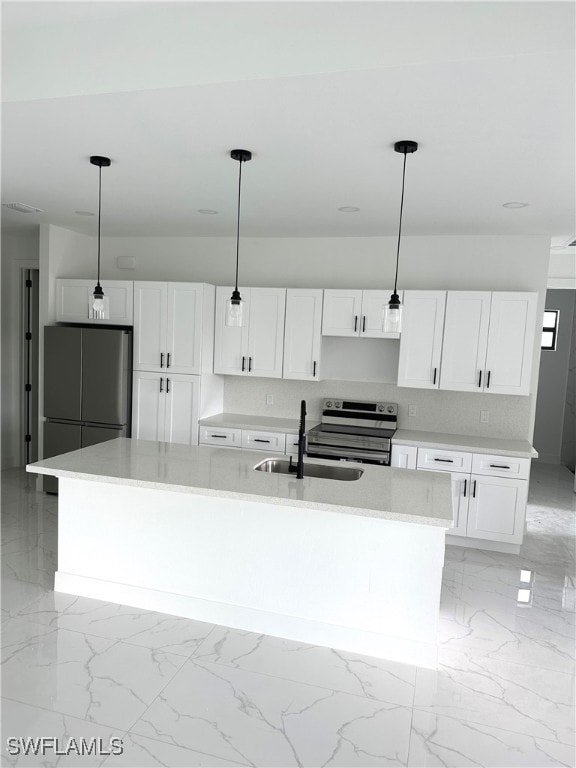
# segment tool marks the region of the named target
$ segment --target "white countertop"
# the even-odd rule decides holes
[[[255,471],[253,466],[267,458],[266,453],[206,446],[192,446],[124,438],[117,439],[27,465],[27,471],[60,477],[212,496],[262,501],[273,504],[306,508],[447,528],[451,526],[452,514],[451,479],[448,473],[425,472],[368,465],[362,465],[363,475],[358,481],[340,481],[312,477],[296,480],[294,476]],[[306,458],[306,463],[329,464],[334,463]]]
[[[227,413],[222,413],[200,419],[198,424],[206,426],[236,428],[263,431],[269,430],[297,434],[299,429],[299,420],[295,419],[283,418],[245,414]]]
[[[449,449],[515,457],[530,458],[536,458],[539,454],[527,440],[514,440],[433,432],[402,429],[398,429],[394,434],[393,442],[397,444],[420,446],[442,449]]]

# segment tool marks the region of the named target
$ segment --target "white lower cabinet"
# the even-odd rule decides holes
[[[154,440],[195,445],[198,441],[197,421],[198,417],[200,377],[173,373],[168,377],[155,372],[134,371],[133,384],[133,401],[132,434],[137,439]]]
[[[485,476],[473,474],[471,478],[471,491],[468,510],[467,536],[501,542],[521,544],[523,536],[528,487],[528,481],[508,478]]]
[[[255,431],[242,430],[242,440],[241,442],[242,448],[253,450],[262,450],[270,452],[275,452],[284,453],[286,445],[284,433]]]
[[[199,432],[199,444],[218,445],[226,447],[241,447],[242,437],[242,430],[235,428],[219,428],[208,426],[201,426]]]
[[[414,446],[397,445],[393,443],[392,445],[391,458],[391,467],[409,469],[416,469],[418,448]]]
[[[530,459],[419,447],[414,468],[425,471],[450,471],[452,484],[453,527],[447,530],[447,535],[517,545],[522,543],[527,500]],[[393,446],[392,466],[412,468],[406,457],[407,446]],[[452,471],[452,467],[462,470]]]

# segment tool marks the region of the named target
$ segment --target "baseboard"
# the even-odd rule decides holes
[[[490,551],[500,552],[510,554],[519,554],[521,545],[502,542],[498,542],[466,537],[450,536],[447,532],[446,537],[446,544],[452,546],[465,547]]]
[[[296,617],[183,595],[81,576],[57,571],[55,575],[55,591],[122,604],[142,609],[160,612],[241,630],[280,637],[300,642],[327,647],[434,669],[438,666],[437,648],[435,644],[378,634]]]

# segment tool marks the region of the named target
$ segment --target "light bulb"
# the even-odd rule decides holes
[[[402,305],[397,294],[393,294],[389,303],[385,306],[383,316],[383,331],[387,333],[400,333],[402,320]]]
[[[241,300],[230,299],[227,303],[226,314],[226,325],[232,327],[241,327],[243,324],[243,306],[244,302]]]
[[[95,297],[94,299],[93,297],[92,307],[94,312],[96,313],[100,313],[104,311],[104,301],[103,297]]]

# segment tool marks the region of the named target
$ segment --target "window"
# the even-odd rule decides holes
[[[542,350],[556,350],[559,310],[551,310],[545,309],[544,316],[541,347]]]

